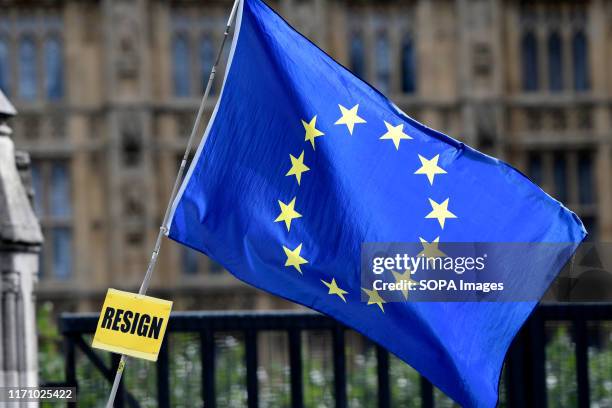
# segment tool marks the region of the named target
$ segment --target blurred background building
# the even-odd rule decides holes
[[[12,121],[16,146],[31,153],[36,208],[45,235],[37,300],[53,300],[61,310],[98,310],[107,287],[136,289],[143,277],[183,149],[231,7],[231,1],[93,0],[0,0],[0,88],[14,103],[21,114]],[[547,191],[581,216],[594,239],[612,240],[612,42],[612,1],[408,0],[281,0],[270,3],[294,26],[339,61],[387,95],[415,119],[517,166]],[[177,309],[239,309],[292,307],[287,303],[247,287],[205,257],[168,241],[163,249],[153,283],[153,293],[174,299]],[[218,95],[223,77],[219,74],[212,93]],[[215,103],[215,96],[206,104],[209,115]]]

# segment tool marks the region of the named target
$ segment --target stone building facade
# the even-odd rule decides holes
[[[90,0],[26,1],[0,0],[0,86],[22,112],[14,122],[16,144],[32,154],[36,207],[45,235],[38,299],[58,300],[71,309],[97,309],[106,287],[136,289],[143,276],[173,180],[230,7],[230,1]],[[278,0],[270,3],[292,24],[339,61],[392,98],[406,112],[427,125],[512,163],[581,216],[597,240],[612,240],[612,75],[612,0],[519,1],[515,0]],[[213,262],[171,242],[164,245],[152,288],[154,293],[174,298],[178,308],[276,308],[287,305],[242,285]],[[206,107],[210,115],[215,101],[213,97]],[[217,95],[221,82],[220,76],[212,92]]]

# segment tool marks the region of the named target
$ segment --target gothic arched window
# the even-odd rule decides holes
[[[6,95],[10,95],[9,88],[9,76],[10,72],[9,63],[9,55],[8,42],[0,36],[0,88]]]
[[[574,89],[578,91],[584,91],[590,88],[588,55],[588,45],[586,36],[583,31],[578,31],[573,35],[572,42],[572,52],[574,80]]]
[[[350,68],[355,75],[365,80],[365,52],[363,40],[360,34],[356,34],[351,38],[350,49]]]
[[[73,261],[72,257],[73,253],[73,238],[71,229],[66,227],[53,228],[53,264],[52,262],[54,276],[59,279],[68,279],[72,274],[72,265]]]
[[[72,215],[71,192],[71,187],[70,172],[67,163],[62,162],[58,162],[52,164],[51,171],[51,192],[49,200],[50,208],[50,215],[57,217],[68,217]]]
[[[414,93],[416,89],[416,54],[412,38],[410,36],[406,36],[402,45],[402,91],[405,93]]]
[[[521,52],[522,74],[522,86],[524,91],[536,91],[539,86],[538,48],[536,38],[533,32],[528,32],[524,34],[521,43]]]
[[[185,97],[190,95],[191,84],[190,77],[190,56],[188,40],[185,35],[178,35],[173,39],[172,48],[173,80],[174,88],[174,95],[178,97]]]
[[[71,195],[71,186],[70,163],[63,160],[37,160],[32,162],[32,185],[35,193],[34,198],[34,207],[37,215],[40,219],[46,241],[40,259],[40,269],[41,277],[48,273],[47,278],[64,279],[70,277],[72,273],[73,253],[73,231],[72,227],[73,213]]]
[[[19,44],[19,97],[25,100],[32,100],[36,98],[37,94],[37,55],[35,41],[30,37],[23,37]]]
[[[376,65],[376,85],[379,91],[386,94],[389,90],[391,74],[391,57],[389,40],[385,32],[378,35],[376,42],[375,57]]]
[[[203,91],[206,88],[211,71],[214,61],[215,56],[214,53],[214,49],[210,37],[206,36],[201,39],[200,45],[199,55],[200,59],[200,79]],[[210,90],[211,94],[215,94],[214,83]]]
[[[554,91],[559,91],[563,89],[563,61],[562,42],[560,34],[554,30],[549,36],[547,45],[548,49],[548,66],[549,90]]]
[[[50,100],[59,100],[63,98],[64,94],[64,76],[63,55],[62,44],[59,39],[53,37],[46,40],[44,48],[45,68],[45,87],[47,98]]]

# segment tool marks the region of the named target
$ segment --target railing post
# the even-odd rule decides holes
[[[291,395],[291,408],[303,408],[304,403],[303,398],[303,376],[301,331],[298,329],[291,329],[288,334],[289,336],[289,357],[290,373]]]
[[[390,395],[389,372],[389,356],[388,351],[381,346],[376,345],[377,362],[378,396],[378,404],[379,408],[390,408]]]
[[[345,345],[345,337],[344,328],[341,324],[336,324],[333,330],[333,349],[334,373],[335,408],[347,408],[346,382],[346,368]]]
[[[527,350],[529,340],[528,333],[528,325],[525,325],[516,336],[507,354],[505,366],[507,406],[511,408],[514,407],[527,407],[529,399],[527,393],[528,388],[527,384],[532,381],[525,375],[529,374],[530,366],[525,366],[526,361],[525,357]]]
[[[532,315],[528,322],[531,340],[530,345],[530,353],[532,366],[532,383],[533,407],[543,407],[547,406],[546,368],[545,365],[545,342],[544,321],[539,310],[537,308]]]
[[[216,408],[215,376],[215,353],[214,332],[211,330],[206,330],[200,333],[200,343],[202,372],[202,397],[204,408]]]
[[[420,383],[421,405],[422,408],[434,408],[434,399],[433,386],[429,380],[422,376],[420,376]]]
[[[258,408],[258,388],[257,367],[258,363],[257,354],[257,332],[254,330],[247,330],[245,333],[245,338],[246,358],[247,384],[248,408]]]
[[[163,341],[158,358],[157,365],[157,386],[158,408],[170,408],[170,395],[169,372],[169,340],[167,335]]]
[[[67,334],[64,343],[66,348],[65,353],[65,373],[67,385],[73,387],[77,387],[77,395],[78,393],[78,388],[76,372],[76,352],[75,343],[74,339],[71,334]],[[70,408],[72,407],[76,407],[76,402],[68,402],[67,406]]]
[[[518,334],[509,353],[509,364],[507,371],[508,387],[507,385],[508,407],[514,407],[538,408],[546,405],[546,383],[544,322],[540,310],[536,309]]]
[[[578,407],[583,408],[588,408],[590,404],[589,374],[588,369],[588,352],[587,329],[587,325],[585,319],[574,319],[573,325],[575,336],[576,373],[578,400]]]

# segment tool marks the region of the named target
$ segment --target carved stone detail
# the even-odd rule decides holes
[[[2,273],[2,294],[13,294],[18,295],[20,287],[19,282],[19,276],[16,270],[3,270]]]
[[[130,79],[138,77],[139,72],[140,60],[139,44],[140,40],[141,20],[139,17],[138,2],[125,0],[113,2],[112,18],[114,25],[114,42],[113,46],[116,51],[116,56],[115,65],[117,74],[119,78]]]

